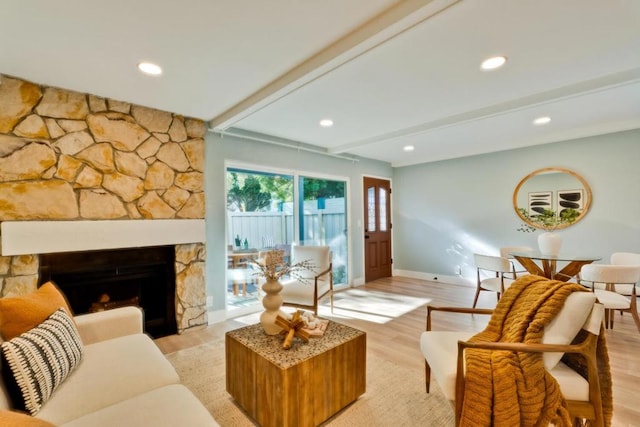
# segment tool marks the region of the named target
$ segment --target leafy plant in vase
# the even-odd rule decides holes
[[[546,230],[538,236],[538,245],[541,253],[547,255],[558,256],[562,244],[562,240],[561,236],[553,232],[560,228],[563,228],[575,222],[581,212],[575,209],[564,209],[558,214],[552,210],[546,209],[537,215],[531,216],[525,208],[519,208],[521,216],[529,222],[523,224],[517,230],[527,233],[536,231],[538,229]]]
[[[303,270],[312,270],[314,266],[309,260],[305,260],[292,265],[284,261],[284,253],[280,250],[265,251],[263,258],[256,259],[249,262],[257,271],[253,274],[265,279],[262,289],[266,295],[262,301],[265,310],[260,317],[260,321],[265,331],[269,335],[275,335],[281,332],[282,328],[276,324],[276,319],[278,315],[286,316],[280,310],[282,303],[282,297],[279,293],[283,289],[280,280],[283,276],[291,276],[305,282],[306,278],[296,274]]]

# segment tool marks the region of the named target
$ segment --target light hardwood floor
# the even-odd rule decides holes
[[[418,342],[420,333],[425,329],[426,304],[446,306],[471,306],[474,293],[473,288],[407,278],[396,277],[374,281],[356,289],[357,302],[350,305],[349,309],[336,309],[332,317],[327,302],[320,310],[320,316],[344,323],[367,332],[367,351],[398,364],[415,370],[416,375],[424,376],[424,365]],[[613,426],[640,426],[640,409],[638,405],[640,398],[640,335],[630,315],[616,315],[614,330],[608,330],[606,335],[613,377],[614,409]],[[253,319],[250,315],[248,318],[229,320],[176,335],[157,339],[156,343],[165,354],[223,337],[226,331],[241,327]],[[433,325],[434,329],[447,330],[481,330],[486,323],[486,316],[474,316],[437,313]],[[478,306],[492,308],[495,304],[495,294],[482,291]],[[344,298],[347,294],[341,293],[337,298]]]

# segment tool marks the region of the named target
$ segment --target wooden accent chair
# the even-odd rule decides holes
[[[473,254],[477,272],[477,287],[473,303],[475,309],[481,291],[490,291],[495,292],[498,300],[505,289],[505,284],[507,285],[513,281],[512,277],[515,277],[516,273],[511,262],[507,258],[496,256]],[[487,271],[491,277],[482,277]]]
[[[307,260],[313,265],[312,271],[299,270],[296,274],[304,280],[294,277],[280,281],[283,288],[280,293],[283,299],[283,306],[289,306],[312,310],[317,316],[318,308],[318,302],[328,295],[330,299],[331,312],[333,312],[333,286],[332,263],[332,255],[329,246],[307,246],[291,245],[291,265]]]
[[[441,312],[475,314],[491,314],[494,310],[454,307],[437,307],[429,306],[426,321],[426,331],[421,334],[420,347],[425,359],[425,373],[426,391],[429,392],[432,374],[447,398],[453,405],[456,418],[456,425],[459,425],[464,403],[465,383],[465,349],[480,348],[495,350],[509,350],[517,352],[543,353],[544,367],[556,380],[567,403],[570,415],[577,425],[583,425],[581,420],[590,420],[591,426],[604,426],[603,405],[596,353],[601,329],[604,307],[596,302],[592,292],[573,292],[567,299],[562,309],[545,329],[542,342],[537,344],[494,342],[466,342],[476,333],[468,332],[432,331],[432,313],[437,311]],[[581,355],[586,366],[586,378],[560,360],[564,354],[570,353]],[[577,336],[585,338],[580,342],[571,344]]]

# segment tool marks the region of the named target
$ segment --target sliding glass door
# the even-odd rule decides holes
[[[250,260],[256,258],[261,250],[279,248],[288,252],[291,244],[294,240],[294,218],[293,214],[294,184],[294,176],[227,167],[226,180],[227,208],[227,307],[233,309],[256,306],[261,302],[258,292],[259,283],[254,271],[249,264]]]
[[[347,239],[347,230],[346,181],[300,176],[298,180],[299,196],[299,243],[303,245],[328,245],[332,252],[334,280],[334,285],[347,284],[347,256],[348,252]]]
[[[334,285],[348,284],[347,205],[347,181],[293,174],[283,174],[244,168],[228,167],[226,173],[227,219],[227,309],[255,308],[260,309],[260,297],[258,293],[258,281],[248,262],[265,249],[282,249],[287,257],[292,244],[307,245],[329,245],[332,251],[333,259]]]

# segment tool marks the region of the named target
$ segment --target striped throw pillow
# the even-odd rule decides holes
[[[56,388],[62,383],[81,361],[83,354],[82,342],[74,323],[62,307],[56,311],[39,325],[32,329],[8,341],[2,343],[1,348],[3,362],[4,366],[9,368],[7,374],[12,375],[13,383],[7,384],[16,408],[23,409],[34,415],[39,411],[41,407],[51,396]]]

